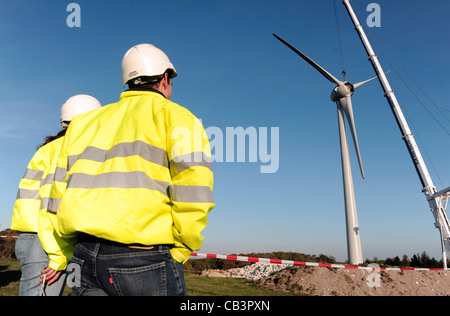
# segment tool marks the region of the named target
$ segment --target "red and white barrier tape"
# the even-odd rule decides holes
[[[195,253],[195,252],[191,254],[191,257],[204,258],[210,258],[230,260],[238,261],[251,262],[255,263],[258,262],[274,264],[282,264],[296,266],[313,266],[320,267],[337,268],[352,269],[367,270],[374,271],[372,270],[391,271],[450,271],[450,269],[438,268],[395,268],[373,267],[366,267],[349,265],[337,264],[330,264],[320,263],[306,262],[285,260],[275,259],[262,258],[227,255],[213,254]]]
[[[366,267],[349,265],[339,264],[332,264],[322,263],[306,262],[286,260],[274,259],[251,257],[229,255],[213,254],[208,254],[192,252],[191,257],[204,258],[209,258],[229,260],[257,263],[257,262],[273,264],[280,264],[296,266],[314,266],[319,267],[338,268],[351,269],[366,270],[397,271],[450,271],[450,268],[445,269],[443,268],[396,268],[374,267]],[[0,238],[16,238],[19,236],[0,236]]]

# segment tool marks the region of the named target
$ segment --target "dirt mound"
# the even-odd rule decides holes
[[[15,245],[16,239],[14,238],[0,238],[0,259],[11,259],[15,258]],[[1,231],[0,232],[0,236],[16,236],[19,234],[18,233],[9,229]]]
[[[257,282],[263,286],[278,291],[291,291],[295,293],[302,294],[322,296],[450,296],[450,271],[373,271],[346,269],[339,269],[319,267],[291,267],[261,279]]]

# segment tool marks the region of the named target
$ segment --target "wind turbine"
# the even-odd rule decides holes
[[[345,113],[351,132],[358,160],[362,178],[364,178],[364,173],[359,148],[356,131],[353,113],[351,98],[355,90],[365,84],[377,78],[376,77],[353,85],[347,81],[343,82],[339,80],[303,53],[274,33],[273,35],[301,57],[323,75],[327,79],[336,85],[331,94],[331,100],[337,104],[338,120],[340,140],[341,157],[346,215],[347,237],[348,259],[351,263],[356,264],[363,263],[359,228],[352,176],[344,116]]]

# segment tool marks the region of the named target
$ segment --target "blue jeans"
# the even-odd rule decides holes
[[[72,296],[186,296],[186,288],[184,278],[183,265],[175,261],[170,254],[170,247],[165,245],[158,245],[151,249],[141,249],[131,248],[126,245],[110,242],[79,241],[75,248],[70,266],[74,269],[69,278],[74,285],[72,292]]]
[[[48,267],[49,261],[48,255],[46,254],[36,233],[21,233],[16,242],[15,247],[15,254],[21,265],[21,276],[19,290],[19,296],[39,296],[41,285],[39,281],[41,273],[41,271]],[[46,296],[61,296],[64,290],[66,279],[66,274],[63,272],[57,282],[45,287],[44,291]]]

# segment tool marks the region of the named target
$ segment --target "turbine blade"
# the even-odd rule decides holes
[[[352,107],[351,96],[346,96],[348,97],[342,98],[339,101],[343,108],[349,124],[357,156],[362,177],[364,179],[365,177],[363,169],[361,157],[358,143],[355,125]]]
[[[296,53],[322,74],[322,75],[330,81],[335,84],[342,84],[342,82],[340,81],[323,68],[320,66],[307,56],[301,52],[293,46],[280,37],[274,33],[273,34],[274,36],[283,43]]]
[[[379,77],[375,77],[373,78],[372,78],[368,80],[355,84],[353,86],[355,90],[365,84]],[[392,71],[393,70],[390,70],[386,72],[384,73],[386,74]]]
[[[378,78],[379,77],[375,77],[370,79],[359,83],[353,84],[353,86],[355,90],[365,84],[373,80]]]

